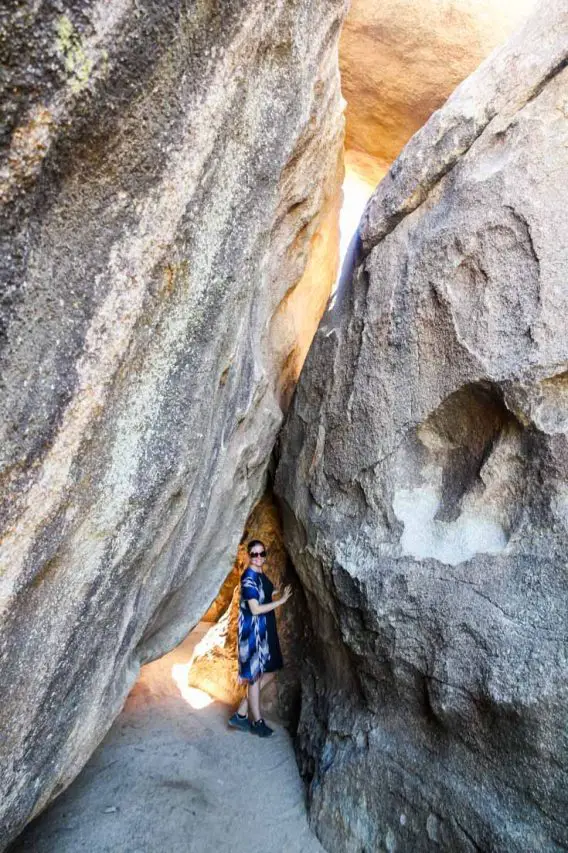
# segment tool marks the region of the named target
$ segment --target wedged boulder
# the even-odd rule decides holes
[[[0,583],[0,681],[2,685],[0,757],[0,848],[73,779],[107,730],[143,664],[174,647],[205,612],[231,566],[247,515],[262,492],[265,470],[282,417],[281,377],[296,345],[271,338],[271,320],[302,278],[312,243],[337,194],[343,123],[337,64],[337,42],[344,0],[297,0],[274,3],[251,0],[190,4],[177,0],[112,4],[83,0],[66,5],[16,2],[3,14],[4,83],[1,182],[2,212],[1,393],[0,449],[2,545]]]
[[[298,756],[310,788],[311,821],[327,849],[341,851],[560,851],[568,847],[568,660],[568,335],[568,220],[565,209],[568,186],[568,8],[555,0],[545,3],[516,36],[471,76],[408,145],[367,206],[352,278],[324,317],[305,365],[283,436],[276,485],[284,510],[285,543],[306,591],[314,635],[310,665],[303,671]]]
[[[494,48],[505,40],[536,5],[536,0],[441,0],[352,0],[341,34],[339,52],[342,92],[346,100],[345,175],[343,186],[344,200],[341,213],[342,257],[346,254],[349,242],[356,229],[366,202],[410,138],[444,102],[458,84],[482,62]]]
[[[410,138],[444,102],[459,83],[476,69],[495,47],[503,43],[537,4],[534,0],[444,0],[352,0],[340,38],[340,64],[343,94],[346,100],[346,148],[352,155],[352,167],[360,177],[373,179],[378,172],[381,178]]]

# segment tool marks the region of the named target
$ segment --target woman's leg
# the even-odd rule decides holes
[[[258,721],[261,717],[260,712],[260,679],[253,684],[249,684],[248,691],[248,702],[252,715],[254,721]]]
[[[261,677],[259,681],[259,690],[260,692],[273,681],[275,677],[275,673],[264,673]],[[249,709],[249,703],[246,695],[241,701],[236,712],[241,716],[247,716]]]

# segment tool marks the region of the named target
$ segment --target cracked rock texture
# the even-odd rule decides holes
[[[303,673],[298,756],[310,789],[311,820],[326,849],[342,851],[508,851],[560,851],[568,848],[568,555],[568,220],[565,209],[568,181],[568,8],[555,0],[542,4],[524,28],[471,76],[408,145],[367,206],[352,275],[323,319],[303,371],[283,436],[275,487],[284,508],[285,543],[307,594],[314,636]]]
[[[332,229],[338,185],[342,124],[336,45],[344,7],[342,0],[166,2],[81,0],[32,5],[16,0],[2,14],[3,83],[0,185],[2,204],[2,290],[0,306],[1,423],[0,716],[0,848],[73,779],[108,729],[143,664],[175,646],[207,609],[231,566],[247,515],[261,493],[266,465],[281,421],[290,357],[302,361],[282,303],[292,298],[322,224]],[[285,346],[271,327],[276,314],[289,340]],[[316,326],[326,298],[319,296],[311,323]],[[318,285],[326,294],[332,282],[323,277]]]

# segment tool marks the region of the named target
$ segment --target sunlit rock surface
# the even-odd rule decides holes
[[[365,204],[408,140],[443,103],[459,83],[479,65],[497,45],[501,44],[535,6],[538,0],[499,0],[429,0],[419,3],[414,0],[352,0],[340,39],[340,60],[342,91],[346,101],[345,175],[341,216],[341,258],[346,255],[351,238],[357,228]]]
[[[352,276],[324,318],[304,369],[284,433],[276,486],[284,507],[285,542],[307,593],[314,635],[310,664],[303,673],[298,757],[310,787],[311,820],[328,850],[557,852],[568,847],[568,657],[568,336],[568,219],[564,208],[568,189],[568,7],[555,1],[544,4],[525,29],[470,77],[405,149],[367,207]]]
[[[354,154],[353,167],[361,179],[368,178],[376,187],[375,173],[384,174],[409,139],[444,102],[454,89],[495,47],[503,42],[537,4],[535,0],[436,0],[352,0],[340,40],[340,61],[343,94],[347,102],[346,149]]]
[[[343,151],[340,151],[336,162],[328,164],[330,169],[323,188],[323,199],[316,229],[308,242],[308,257],[302,277],[290,287],[272,317],[269,332],[269,340],[271,345],[273,371],[277,378],[277,397],[282,408],[287,410],[311,343],[328,302],[332,286],[336,282],[340,256],[339,247],[340,239],[339,228],[342,199],[342,182],[344,175]],[[300,232],[290,248],[292,256],[306,244],[306,234]],[[313,163],[314,171],[319,172],[321,165]]]
[[[0,449],[2,542],[0,588],[0,681],[2,685],[0,760],[0,848],[74,777],[110,725],[141,665],[176,645],[206,610],[230,568],[247,515],[262,491],[265,467],[281,420],[282,376],[294,347],[270,338],[271,322],[303,275],[314,237],[328,221],[343,132],[336,49],[344,3],[339,0],[210,3],[81,1],[69,4],[10,3],[2,21],[5,58],[1,184],[2,201],[1,396]]]

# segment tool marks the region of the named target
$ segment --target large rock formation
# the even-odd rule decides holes
[[[566,659],[568,614],[568,336],[568,220],[565,209],[568,186],[568,11],[564,2],[553,0],[543,5],[523,30],[472,75],[406,147],[367,207],[351,281],[325,316],[305,365],[283,437],[276,487],[283,500],[286,543],[307,593],[314,632],[311,661],[303,676],[298,758],[310,785],[311,819],[323,843],[333,851],[561,851],[568,847],[568,663]]]
[[[107,729],[143,663],[172,648],[203,614],[230,568],[246,516],[261,492],[264,472],[281,420],[282,374],[296,345],[269,339],[272,320],[300,281],[320,222],[334,206],[343,127],[336,54],[344,0],[241,0],[206,3],[80,0],[71,4],[30,4],[17,0],[3,14],[4,83],[1,188],[3,206],[1,334],[1,445],[2,518],[0,669],[2,687],[0,757],[0,847],[71,781]]]
[[[444,102],[458,84],[479,65],[494,48],[505,40],[537,3],[533,0],[439,0],[352,0],[340,40],[340,63],[343,93],[347,101],[346,148],[351,152],[353,168],[359,175],[377,183],[375,175],[385,172],[409,139]]]

